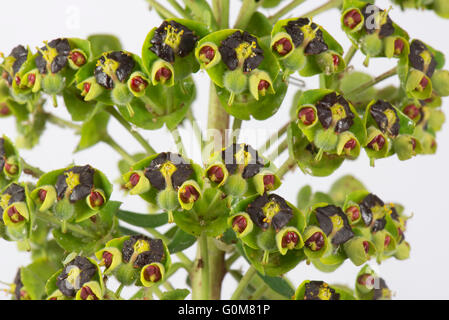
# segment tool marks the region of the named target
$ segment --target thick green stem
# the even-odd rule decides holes
[[[199,249],[201,253],[202,264],[201,279],[201,285],[202,283],[201,289],[202,295],[201,295],[203,300],[207,300],[210,299],[210,275],[209,264],[208,245],[208,241],[206,233],[202,233],[199,239],[199,240],[198,244],[200,248]]]
[[[353,95],[362,92],[368,88],[369,88],[380,82],[393,76],[397,74],[397,67],[395,67],[391,69],[382,74],[375,78],[361,85],[348,93],[346,94],[349,95]]]
[[[183,18],[188,19],[192,19],[192,18],[188,12],[183,8],[180,6],[176,0],[167,0],[171,5]]]
[[[294,168],[295,168],[296,163],[294,159],[290,158],[288,158],[281,166],[276,173],[276,174],[279,178],[281,180],[286,173]]]
[[[249,22],[252,16],[260,4],[260,1],[250,0],[243,0],[236,22],[234,26],[234,28],[239,29],[245,29]]]
[[[302,16],[311,17],[311,18],[319,14],[331,9],[340,7],[342,5],[343,1],[344,0],[331,0],[317,8],[304,14]]]
[[[239,138],[242,122],[242,120],[237,118],[234,118],[233,122],[232,131],[232,141],[235,143],[237,143]]]
[[[197,121],[195,119],[191,110],[190,109],[187,113],[187,117],[189,120],[191,124],[192,128],[200,146],[201,152],[203,151],[204,147],[204,140],[201,129],[198,125]]]
[[[281,142],[275,151],[267,157],[269,159],[267,160],[273,161],[285,151],[288,147],[288,142],[287,140],[283,140],[285,141]]]
[[[101,139],[106,144],[108,145],[123,157],[123,158],[127,163],[131,165],[135,163],[135,161],[131,155],[125,150],[116,142],[108,135],[107,135]]]
[[[22,158],[21,159],[23,169],[23,173],[24,173],[33,177],[37,179],[41,177],[41,176],[46,173],[40,169],[29,164]]]
[[[175,143],[177,149],[179,153],[183,156],[187,157],[186,150],[183,143],[182,139],[179,133],[178,129],[175,129],[170,131]]]
[[[122,116],[114,107],[107,107],[105,110],[110,114],[128,131],[141,145],[149,155],[153,154],[157,153],[156,152],[146,140],[144,137],[143,137],[135,130],[132,127]]]
[[[351,46],[348,50],[344,57],[344,58],[346,65],[347,66],[348,66],[358,49],[356,46],[352,45]]]
[[[212,0],[214,16],[218,24],[220,29],[227,29],[229,26],[229,10],[230,0]]]
[[[286,133],[289,125],[290,125],[290,122],[288,122],[282,126],[279,130],[270,136],[267,140],[258,150],[262,154],[270,148],[273,143],[274,143]]]
[[[258,287],[255,292],[251,295],[250,300],[259,300],[261,298],[268,288],[269,287],[265,284],[262,285]]]
[[[293,0],[288,4],[277,12],[271,16],[269,17],[269,21],[273,24],[277,21],[282,17],[287,14],[292,10],[304,2],[306,1],[304,0]]]
[[[49,122],[58,126],[62,128],[70,128],[75,130],[78,132],[82,131],[81,130],[81,125],[78,125],[72,122],[58,117],[50,113],[47,113],[47,118]]]
[[[243,292],[249,284],[251,280],[257,273],[256,268],[255,270],[254,266],[250,266],[249,268],[243,277],[240,281],[236,289],[231,297],[231,300],[238,300]]]

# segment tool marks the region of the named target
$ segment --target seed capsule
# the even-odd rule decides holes
[[[305,107],[300,110],[298,114],[298,118],[301,120],[304,125],[308,126],[314,123],[316,118],[315,111],[312,107]]]
[[[355,9],[353,9],[345,14],[343,21],[345,26],[351,29],[353,29],[357,26],[358,26],[362,19],[359,11]]]

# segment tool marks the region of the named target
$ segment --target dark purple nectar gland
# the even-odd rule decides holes
[[[71,60],[77,67],[81,67],[82,66],[86,63],[86,59],[83,54],[77,51],[72,51],[69,55],[69,59],[71,59]]]
[[[42,189],[41,188],[38,192],[38,197],[41,202],[44,202],[46,198],[47,192],[46,190]]]
[[[343,20],[345,26],[351,29],[353,29],[358,25],[359,25],[362,19],[359,11],[355,9],[352,10],[346,13]]]
[[[199,193],[194,186],[190,185],[188,185],[181,189],[180,194],[180,198],[182,202],[188,204],[188,203],[192,203],[198,200],[200,195]]]
[[[224,178],[224,174],[223,169],[219,166],[213,166],[207,171],[207,175],[209,179],[213,182],[217,183],[221,183],[222,182]]]
[[[134,173],[130,176],[129,181],[132,187],[134,187],[139,183],[140,179],[140,178],[139,174],[135,173]]]
[[[379,134],[370,141],[367,146],[371,149],[378,151],[381,150],[384,146],[386,141],[383,135]]]
[[[262,94],[260,95],[265,95],[266,91],[270,86],[270,83],[268,81],[264,80],[260,80],[258,86],[258,91]]]
[[[281,246],[282,244],[282,248],[287,248],[291,250],[292,249],[298,244],[299,238],[298,234],[296,232],[290,231],[283,236]]]
[[[344,146],[344,149],[350,151],[354,149],[357,145],[357,141],[355,139],[351,139],[347,141]]]
[[[404,43],[402,39],[398,38],[394,40],[394,54],[398,56],[399,55],[403,52],[405,44]]]
[[[373,287],[375,283],[375,277],[370,274],[362,274],[357,278],[357,282],[361,285],[367,287]]]
[[[11,114],[11,110],[9,108],[6,104],[7,103],[0,103],[0,115],[5,116],[6,116],[10,114]]]
[[[200,60],[206,65],[207,65],[214,59],[215,55],[215,50],[210,46],[205,46],[201,48],[199,54]]]
[[[29,87],[33,87],[35,83],[36,79],[36,75],[34,73],[30,73],[27,77],[28,85]]]
[[[274,188],[275,179],[274,175],[270,174],[266,175],[264,175],[263,180],[264,186],[264,190],[266,191],[275,189]]]
[[[172,73],[170,69],[163,67],[156,72],[155,77],[156,81],[164,83],[169,80],[172,76]]]
[[[313,108],[311,107],[305,107],[299,111],[298,116],[299,120],[301,120],[303,124],[307,126],[313,124],[316,118],[315,112]]]
[[[424,91],[427,86],[429,82],[430,81],[426,78],[428,77],[423,76],[417,88],[418,91]]]
[[[162,277],[161,272],[158,266],[153,265],[149,265],[144,271],[144,279],[149,282],[158,282]]]
[[[414,104],[410,104],[412,105],[409,105],[404,108],[404,112],[410,119],[414,119],[418,117],[420,115],[420,111],[418,107],[417,108]]]
[[[305,243],[305,246],[309,248],[310,250],[314,251],[318,251],[322,249],[324,245],[324,237],[322,233],[320,232],[316,232],[310,237],[309,237]]]
[[[370,247],[368,241],[363,241],[364,252],[367,254],[369,253],[369,249]]]
[[[14,175],[16,174],[18,170],[18,166],[15,163],[5,162],[4,166],[4,170],[10,175]]]
[[[244,232],[247,227],[247,221],[245,217],[241,215],[239,215],[233,219],[232,226],[232,227],[235,232],[240,234]]]
[[[356,221],[360,216],[360,211],[358,207],[356,206],[350,206],[346,211],[347,215],[350,217],[351,221]]]
[[[81,289],[81,291],[80,296],[82,300],[90,300],[88,299],[95,300],[99,300],[97,296],[94,293],[91,288],[87,286],[83,286]]]
[[[146,80],[139,76],[136,76],[131,79],[131,89],[135,92],[140,92],[144,90],[145,90],[148,85],[148,83]]]
[[[86,81],[83,85],[83,93],[85,96],[88,92],[89,94],[89,92],[91,88],[91,83],[87,82]]]
[[[384,247],[387,248],[391,242],[391,237],[388,235],[386,235],[384,241]]]
[[[274,51],[276,51],[280,56],[284,56],[291,52],[293,48],[293,46],[291,42],[288,38],[281,38],[281,39],[275,42],[272,47]]]
[[[11,221],[11,222],[16,223],[22,222],[25,219],[19,212],[15,207],[16,206],[11,206],[13,207],[10,207],[7,213]]]
[[[338,67],[338,66],[340,62],[340,58],[339,56],[334,54],[333,56],[332,54],[332,58],[334,67]]]
[[[107,269],[111,266],[113,258],[113,257],[112,253],[108,252],[109,251],[104,251],[102,255],[103,263]]]
[[[92,208],[94,208],[101,207],[104,203],[105,200],[103,196],[100,192],[96,191],[92,191],[89,199]]]

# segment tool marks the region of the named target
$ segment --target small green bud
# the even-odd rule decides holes
[[[276,232],[277,231],[273,228],[269,228],[265,230],[264,230],[257,235],[257,240],[256,240],[258,247],[267,252],[272,252],[277,251]]]
[[[374,244],[370,241],[363,237],[354,237],[346,242],[343,246],[345,253],[354,264],[354,265],[359,266],[368,261],[372,256],[376,254],[376,249]]]
[[[336,52],[331,50],[329,50],[324,52],[317,55],[316,58],[317,63],[321,70],[327,75],[342,71],[346,66],[345,62],[342,56]]]
[[[294,50],[293,50],[291,54],[289,54],[286,58],[282,60],[282,63],[286,69],[293,72],[294,71],[303,69],[307,61],[306,57],[302,48],[298,48]]]
[[[379,37],[377,33],[371,33],[373,34],[368,34],[362,38],[361,48],[363,52],[368,56],[366,58],[379,56],[382,52],[383,48],[383,42]],[[365,65],[369,64],[367,63],[367,61]]]
[[[419,141],[412,136],[410,135],[400,135],[395,139],[393,141],[393,147],[398,157],[401,161],[407,160],[419,153],[420,147]]]
[[[131,105],[131,102],[134,96],[128,88],[128,85],[124,84],[120,82],[116,82],[114,88],[112,89],[111,96],[112,100],[116,105],[125,106],[127,107],[130,117],[134,117],[134,111]]]
[[[133,267],[132,263],[122,263],[117,267],[115,272],[114,274],[116,278],[121,284],[126,285],[131,285],[138,279],[139,275],[139,270]]]
[[[225,193],[232,196],[236,197],[240,197],[241,196],[246,192],[248,188],[247,181],[243,178],[242,178],[240,174],[234,174],[229,176],[224,187]]]
[[[36,189],[32,191],[31,196],[37,206],[39,211],[42,212],[46,211],[52,207],[56,201],[57,196],[56,191],[54,187],[50,185],[44,185],[46,186],[37,187]]]
[[[248,85],[248,78],[246,74],[239,68],[236,69],[231,71],[226,71],[223,78],[224,86],[231,94],[228,103],[228,105],[232,105],[234,100],[235,94],[239,94],[246,90]]]
[[[408,242],[404,241],[402,241],[397,247],[395,253],[394,252],[394,257],[399,260],[404,260],[409,258],[410,254],[410,246]]]
[[[157,194],[157,198],[156,198],[158,206],[162,209],[168,211],[169,215],[169,221],[167,222],[171,223],[174,221],[172,212],[179,207],[178,194],[175,190],[166,188],[168,189],[166,189],[161,191]]]
[[[43,78],[41,83],[43,91],[48,94],[50,95],[54,95],[58,94],[64,89],[65,83],[64,78],[58,73],[54,74],[52,73],[48,73],[50,74],[43,75],[42,78]]]
[[[432,93],[432,82],[429,77],[419,70],[412,69],[409,74],[406,83],[406,89],[409,94],[413,97],[419,99],[426,99],[431,97]]]
[[[432,83],[433,87],[437,94],[444,97],[449,96],[449,71],[447,70],[436,70],[432,77]]]

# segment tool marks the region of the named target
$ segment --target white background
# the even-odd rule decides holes
[[[449,251],[447,241],[449,223],[448,208],[448,193],[449,129],[447,123],[437,137],[439,147],[435,156],[420,156],[402,163],[395,157],[378,161],[375,168],[370,168],[368,159],[364,154],[355,162],[346,161],[338,171],[328,178],[317,178],[306,176],[298,171],[288,174],[278,193],[294,203],[297,191],[305,184],[311,184],[315,190],[327,191],[333,181],[345,174],[351,173],[361,179],[369,189],[387,201],[396,201],[405,205],[407,214],[414,213],[414,217],[409,222],[406,237],[412,247],[410,259],[405,261],[390,259],[378,267],[381,274],[395,292],[398,299],[447,299]],[[33,49],[44,40],[51,40],[58,37],[85,37],[92,33],[112,33],[120,37],[126,50],[140,54],[142,43],[148,31],[162,22],[154,11],[150,12],[144,0],[125,1],[121,0],[87,0],[67,1],[55,0],[23,1],[2,1],[2,16],[0,20],[0,50],[7,54],[18,44],[30,45]],[[116,153],[106,145],[100,144],[93,148],[72,155],[78,139],[69,129],[64,130],[49,124],[38,145],[32,150],[21,150],[23,158],[46,171],[64,167],[73,161],[78,164],[89,164],[102,170],[112,181],[118,177],[116,163],[119,159]],[[449,29],[449,21],[441,19],[431,12],[408,11],[404,14],[397,6],[389,13],[394,21],[407,30],[412,38],[419,38],[449,55],[449,46],[446,33]],[[286,122],[292,96],[296,90],[293,86],[289,91],[282,108],[270,120],[245,122],[242,129],[249,129],[243,134],[254,147],[260,146],[268,134],[266,130],[273,132]],[[348,261],[333,274],[324,274],[302,263],[288,275],[296,287],[305,279],[321,279],[331,283],[342,283],[352,286],[358,269]],[[0,280],[11,282],[19,266],[28,264],[29,254],[17,251],[15,244],[0,240]],[[199,95],[194,105],[194,113],[201,126],[206,128],[209,79],[203,72],[195,77]],[[316,17],[315,21],[324,26],[347,50],[349,43],[339,26],[340,20],[336,9]],[[158,151],[174,150],[172,137],[164,130],[150,131],[139,130]],[[112,119],[108,128],[115,139],[131,153],[141,151],[140,146]],[[368,71],[375,76],[392,67],[393,63],[384,59],[372,59]],[[15,139],[16,131],[13,119],[0,119],[0,133]],[[190,126],[181,129],[191,158],[199,160],[198,149],[189,137]],[[291,16],[298,16],[325,2],[324,0],[311,0],[292,11]],[[136,211],[144,212],[145,204],[135,196],[126,199],[124,207]],[[234,280],[226,276],[222,298],[229,298],[235,286]],[[48,105],[46,109],[68,119],[68,115],[61,101],[58,110]],[[176,287],[184,287],[186,273],[181,273],[172,280]],[[232,1],[232,22],[236,17],[240,1]],[[356,68],[363,70],[361,54],[357,54],[353,62]],[[317,78],[307,79],[307,89],[317,88]],[[120,191],[114,191],[113,199],[124,200]],[[391,4],[386,0],[377,2],[383,9]],[[191,256],[195,253],[192,247],[187,253]],[[395,83],[398,79],[392,79],[385,83]],[[0,293],[0,298],[8,298],[5,294]],[[281,164],[286,154],[276,163]],[[247,267],[239,260],[242,269]],[[125,296],[133,291],[128,289]]]

